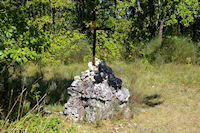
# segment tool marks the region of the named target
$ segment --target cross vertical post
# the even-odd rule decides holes
[[[94,17],[93,30],[94,30],[93,37],[93,60],[92,63],[94,67],[95,65],[95,56],[96,42],[96,13],[94,9]]]
[[[104,27],[101,28],[97,27],[96,24],[96,9],[94,9],[93,14],[94,18],[93,23],[93,27],[89,28],[90,30],[94,30],[93,37],[93,56],[92,65],[95,66],[95,58],[96,50],[95,52],[96,46],[96,31],[99,30],[111,30],[111,28],[102,28]]]

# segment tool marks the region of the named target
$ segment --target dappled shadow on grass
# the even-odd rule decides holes
[[[62,77],[62,75],[54,74],[52,74],[52,77],[48,79],[43,78],[42,74],[38,72],[35,72],[35,74],[31,76],[17,75],[15,75],[9,79],[9,86],[4,95],[0,95],[1,100],[0,103],[1,107],[0,108],[4,108],[3,112],[6,116],[11,109],[12,106],[13,108],[11,114],[9,115],[9,119],[11,120],[15,120],[19,114],[19,110],[24,110],[21,114],[22,116],[26,114],[31,109],[38,104],[42,105],[41,108],[44,104],[47,105],[51,105],[58,104],[62,106],[66,103],[69,98],[68,91],[67,93],[67,88],[70,86],[74,79]],[[22,90],[25,90],[21,96]],[[0,117],[1,119],[1,115],[0,113]]]
[[[69,97],[67,90],[67,89],[71,84],[73,81],[73,79],[66,79],[56,78],[52,78],[52,79],[45,81],[46,80],[41,80],[39,83],[42,90],[43,90],[43,94],[46,93],[47,93],[46,102],[46,104],[55,104],[60,103],[58,104],[64,105],[64,103],[66,103]]]
[[[150,107],[154,107],[163,103],[163,102],[164,101],[160,100],[161,96],[157,94],[152,94],[154,95],[146,96],[143,101],[145,105],[149,106]]]
[[[44,79],[42,75],[41,74],[36,72],[36,74],[32,76],[20,76],[12,79],[12,80],[10,83],[10,88],[16,88],[14,91],[14,95],[15,97],[19,95],[21,92],[21,87],[24,85],[27,90],[26,89],[27,93],[26,101],[27,99],[30,103],[31,101],[31,105],[35,105],[37,101],[36,98],[36,97],[39,99],[46,94],[45,103],[46,104],[58,104],[64,105],[65,102],[67,102],[69,95],[68,97],[67,89],[71,84],[73,81],[73,79],[64,78],[60,76],[55,74],[49,79]]]

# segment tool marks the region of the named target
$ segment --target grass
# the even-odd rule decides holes
[[[82,122],[74,123],[66,118],[66,116],[54,114],[61,122],[62,126],[59,126],[58,132],[78,132],[85,133],[89,132],[92,133],[122,132],[126,133],[139,132],[155,133],[164,132],[175,132],[196,133],[200,131],[200,66],[189,64],[176,64],[172,63],[159,65],[160,64],[150,64],[145,60],[138,60],[133,63],[118,62],[108,63],[114,71],[115,75],[123,80],[123,85],[129,89],[131,93],[131,97],[129,103],[128,103],[131,109],[131,116],[127,118],[124,118],[118,115],[114,115],[115,117],[108,120],[103,120],[96,123],[90,123]],[[75,64],[67,66],[51,66],[42,68],[44,75],[44,81],[53,81],[59,79],[64,81],[72,80],[75,75],[79,75],[83,71],[87,69],[87,64]],[[60,97],[57,102],[46,105],[44,109],[54,112],[64,111],[64,105],[60,103],[61,99],[65,99],[65,97]],[[38,69],[37,67],[32,65],[24,71],[24,76],[33,76]],[[61,86],[66,87],[65,82],[55,82],[57,87],[55,87],[58,92]],[[67,82],[68,86],[71,84]]]
[[[199,132],[200,130],[200,70],[199,66],[179,64],[150,65],[148,62],[139,60],[135,63],[128,64],[120,63],[116,63],[111,66],[116,74],[121,77],[124,82],[125,86],[130,89],[132,95],[131,96],[130,103],[135,105],[133,109],[134,113],[133,114],[133,118],[119,120],[114,122],[110,120],[103,121],[103,126],[98,130],[93,127],[89,127],[88,131],[99,132],[111,132],[116,130],[119,132]]]

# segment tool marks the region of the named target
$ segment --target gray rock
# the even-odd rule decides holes
[[[82,72],[80,77],[81,79],[82,80],[87,77],[87,74],[84,72]]]
[[[97,83],[101,83],[103,80],[103,78],[99,72],[97,72],[94,77],[94,78],[96,82]]]
[[[80,87],[78,91],[77,89],[79,88],[70,87],[66,90],[68,90],[68,94],[69,94],[73,97],[81,97],[81,92],[82,92]]]
[[[70,98],[66,104],[65,103],[65,107],[64,114],[68,115],[76,121],[79,120],[84,120],[82,119],[89,121],[94,122],[100,119],[105,119],[112,115],[117,105],[119,109],[124,110],[124,113],[127,114],[129,110],[129,109],[126,104],[130,96],[129,90],[123,87],[122,86],[122,80],[114,76],[114,74],[111,68],[106,65],[106,63],[96,58],[95,60],[96,62],[96,66],[92,66],[92,62],[88,63],[89,70],[82,72],[80,76],[76,76],[75,75],[74,80],[69,88],[67,88],[68,92],[69,95],[70,93]]]
[[[90,98],[97,98],[97,97],[94,87],[88,87],[85,92],[86,92],[84,96],[85,97],[89,99]]]
[[[75,75],[74,80],[80,80],[80,76],[76,76]]]
[[[87,121],[94,122],[96,121],[96,116],[97,112],[96,111],[95,112],[93,108],[92,110],[92,108],[88,106],[88,107],[85,108],[85,115],[86,113],[85,117],[87,118]]]
[[[84,110],[84,107],[82,106],[82,102],[79,98],[75,98],[71,97],[70,98],[66,104],[65,103],[65,107],[64,114],[66,114],[72,117],[72,119],[76,120],[74,121],[81,120],[83,119]]]
[[[120,89],[122,85],[122,80],[118,78],[115,77],[114,74],[110,74],[108,77],[108,84],[116,89]]]
[[[99,98],[100,100],[107,101],[112,99],[112,93],[111,88],[108,86],[109,85],[104,83],[104,84],[99,83],[101,84],[95,84],[94,89],[96,91],[97,99]]]
[[[74,80],[71,85],[71,86],[75,87],[80,86],[81,88],[82,84],[82,81],[80,80]]]
[[[119,91],[118,89],[118,93],[117,91],[116,96],[119,100],[119,101],[123,102],[127,102],[130,96],[130,94],[127,88],[122,87]]]
[[[90,76],[95,76],[95,74],[92,70],[90,73]]]

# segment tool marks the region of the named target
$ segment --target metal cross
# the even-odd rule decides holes
[[[96,31],[99,30],[111,30],[111,28],[107,28],[101,27],[103,28],[96,27],[96,8],[93,12],[94,18],[93,27],[90,28],[90,30],[94,30],[93,37],[93,60],[92,63],[94,67],[95,65],[95,56],[96,42]]]

